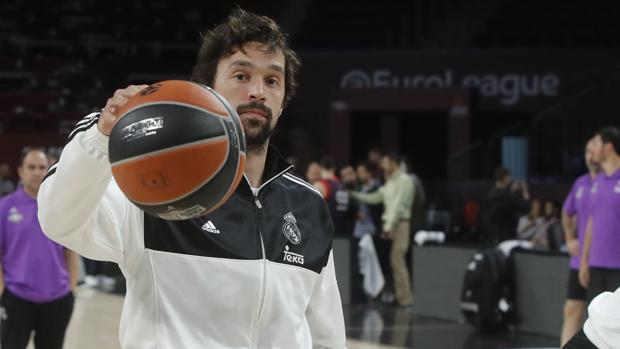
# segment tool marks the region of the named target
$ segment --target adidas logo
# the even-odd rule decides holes
[[[202,226],[201,229],[208,232],[216,234],[220,234],[220,232],[210,220]]]

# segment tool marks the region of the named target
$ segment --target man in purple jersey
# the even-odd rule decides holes
[[[620,129],[609,127],[598,131],[594,138],[595,160],[600,163],[602,171],[592,185],[591,196],[590,213],[581,258],[579,276],[580,282],[583,286],[588,288],[587,295],[588,302],[601,292],[614,290],[620,286],[620,155]]]
[[[580,247],[582,246],[589,215],[590,193],[592,185],[601,168],[595,161],[595,141],[593,137],[588,142],[585,149],[585,162],[589,172],[578,178],[575,182],[563,205],[562,218],[562,225],[564,230],[566,245],[571,256],[569,280],[567,290],[567,298],[564,307],[564,321],[561,336],[561,346],[563,346],[578,332],[582,325],[582,321],[585,310],[586,289],[580,284],[578,275],[580,256]]]
[[[62,349],[65,332],[71,316],[74,300],[72,290],[77,279],[78,263],[77,255],[47,238],[41,230],[37,216],[38,207],[36,199],[41,181],[49,166],[48,159],[43,149],[37,148],[26,148],[22,154],[18,171],[22,184],[16,191],[0,199],[0,251],[1,255],[0,282],[0,348],[5,349],[25,349],[34,330],[35,348]]]

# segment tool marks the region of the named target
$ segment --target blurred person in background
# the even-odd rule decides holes
[[[48,158],[50,165],[50,166],[56,163],[57,163],[60,158],[62,151],[62,147],[52,147],[47,150],[46,154]]]
[[[362,236],[366,234],[370,234],[374,236],[378,235],[377,232],[381,226],[381,216],[383,209],[382,203],[371,205],[363,202],[359,204],[357,218],[354,231],[354,236]],[[374,176],[374,172],[370,163],[366,161],[358,164],[356,168],[356,174],[359,185],[359,191],[362,193],[371,193],[376,191],[380,188],[380,184]]]
[[[359,238],[366,234],[372,235],[375,249],[384,278],[385,284],[381,294],[381,301],[388,304],[394,302],[394,296],[392,270],[390,266],[390,255],[391,241],[380,236],[382,225],[381,217],[383,210],[383,203],[372,205],[360,202],[358,206],[358,212],[353,235]],[[381,185],[374,175],[375,172],[372,164],[367,161],[362,161],[355,167],[359,185],[359,191],[363,193],[372,193],[378,190]]]
[[[335,234],[340,235],[345,235],[349,236],[352,232],[351,216],[349,195],[343,183],[335,174],[336,168],[335,164],[332,158],[328,157],[323,157],[320,162],[321,174],[321,178],[313,184],[321,194],[326,202],[328,207],[334,224]]]
[[[384,174],[382,168],[382,164],[383,152],[380,148],[376,147],[372,147],[368,152],[367,156],[367,160],[372,166],[374,170],[374,176],[382,185],[384,182]]]
[[[315,183],[321,180],[321,167],[318,162],[313,161],[308,165],[305,176],[307,182],[314,184]]]
[[[352,190],[356,190],[358,186],[357,179],[357,175],[355,170],[352,165],[347,165],[340,169],[339,173],[340,175],[340,179],[343,184],[347,189]]]
[[[362,252],[360,246],[360,241],[363,235],[356,235],[355,232],[359,211],[359,204],[355,201],[350,199],[347,192],[348,201],[345,218],[345,224],[344,229],[348,234],[352,232],[351,256],[353,261],[352,268],[352,303],[360,303],[366,300],[368,296],[364,291],[363,286],[364,278],[361,267],[363,261],[361,256]],[[357,173],[351,165],[346,165],[339,170],[340,180],[347,190],[357,190],[358,186]]]
[[[78,275],[78,256],[74,253],[46,237],[42,231],[37,216],[38,206],[36,200],[41,182],[49,166],[48,159],[42,148],[25,148],[21,157],[18,172],[22,185],[16,191],[0,199],[0,244],[1,260],[0,287],[2,294],[0,301],[1,310],[0,347],[4,349],[25,349],[34,330],[34,343],[36,348],[61,349],[64,341],[65,332],[73,310],[74,298],[72,290],[76,287]]]
[[[533,199],[531,202],[531,208],[529,213],[520,217],[518,222],[517,229],[517,238],[521,240],[532,240],[537,234],[540,228],[544,221],[542,213],[541,201],[538,199]]]
[[[415,198],[412,207],[411,232],[413,236],[418,231],[426,229],[426,192],[418,175],[414,173],[411,162],[404,159],[402,162],[403,171],[410,175],[414,184]]]
[[[495,171],[495,184],[493,188],[489,193],[485,205],[485,211],[482,232],[481,242],[487,246],[492,246],[502,241],[506,240],[515,239],[515,234],[519,216],[530,210],[530,198],[528,186],[524,181],[518,181],[512,182],[509,170],[503,167],[498,167]]]
[[[401,170],[400,157],[397,153],[382,156],[382,167],[387,182],[373,193],[352,192],[352,196],[357,200],[364,203],[373,204],[383,203],[384,207],[382,218],[382,236],[392,241],[390,259],[393,274],[396,299],[401,306],[409,306],[413,300],[410,278],[405,257],[409,249],[411,240],[410,233],[411,210],[414,199],[415,189],[412,178]]]
[[[561,346],[565,345],[569,339],[579,331],[585,310],[586,289],[579,282],[578,273],[581,250],[588,220],[591,190],[595,180],[600,171],[600,166],[595,160],[595,142],[593,138],[587,142],[584,153],[585,163],[588,169],[588,173],[584,174],[575,181],[562,207],[562,222],[567,250],[571,257],[569,265],[570,272],[567,287],[567,294],[563,312],[563,325],[561,335]]]
[[[540,234],[535,238],[534,243],[542,248],[542,249],[557,252],[562,250],[564,246],[563,239],[563,232],[558,208],[559,206],[556,202],[548,200],[544,204],[544,209],[543,222],[540,228]]]
[[[599,163],[602,171],[596,178],[592,187],[590,198],[590,214],[586,229],[580,264],[579,277],[581,285],[587,288],[587,301],[591,300],[597,295],[605,291],[612,291],[620,286],[620,157],[618,153],[620,149],[620,129],[613,127],[607,127],[597,132],[594,138],[594,160]]]
[[[0,196],[3,196],[14,191],[15,189],[15,185],[11,178],[11,168],[7,163],[2,163],[0,166]]]

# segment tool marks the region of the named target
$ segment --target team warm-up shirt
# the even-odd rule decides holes
[[[41,230],[37,217],[37,200],[28,195],[21,187],[14,192],[0,199],[0,251],[5,287],[13,294],[25,300],[40,303],[54,301],[70,293],[70,280],[64,256],[64,247],[49,239]]]
[[[609,176],[604,173],[599,174],[594,182],[591,192],[591,197],[590,214],[592,221],[592,239],[589,256],[589,263],[590,267],[620,269],[620,169]]]
[[[585,234],[590,211],[590,193],[594,181],[589,173],[578,178],[575,182],[569,194],[565,200],[563,206],[563,211],[572,216],[577,215],[577,233],[580,249],[583,245]],[[579,270],[580,260],[580,255],[576,256],[573,256],[570,261],[570,267],[575,270]]]
[[[99,132],[96,126],[98,114],[92,114],[79,123],[57,164],[51,168],[42,184],[39,195],[39,215],[43,231],[53,239],[88,258],[117,262],[127,280],[127,290],[119,332],[121,346],[126,349],[233,348],[284,348],[288,349],[345,348],[345,333],[341,301],[336,281],[332,252],[333,227],[324,200],[315,188],[288,173],[291,168],[274,148],[269,148],[262,185],[254,194],[247,180],[243,180],[229,200],[219,208],[205,216],[190,220],[168,221],[145,214],[128,200],[114,182],[107,154],[108,138]]]

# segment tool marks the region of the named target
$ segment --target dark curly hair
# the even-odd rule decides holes
[[[191,80],[213,87],[217,66],[220,59],[232,55],[238,50],[242,50],[245,43],[252,42],[258,42],[266,45],[270,52],[282,51],[285,59],[285,85],[284,106],[288,102],[295,92],[297,86],[296,75],[301,63],[296,53],[289,47],[288,38],[275,21],[268,17],[254,14],[236,7],[229,16],[227,22],[220,24],[202,35],[202,44],[197,57],[197,61],[193,69]]]
[[[616,153],[620,155],[620,130],[615,127],[606,127],[599,130],[596,135],[600,137],[603,144],[611,143]]]

